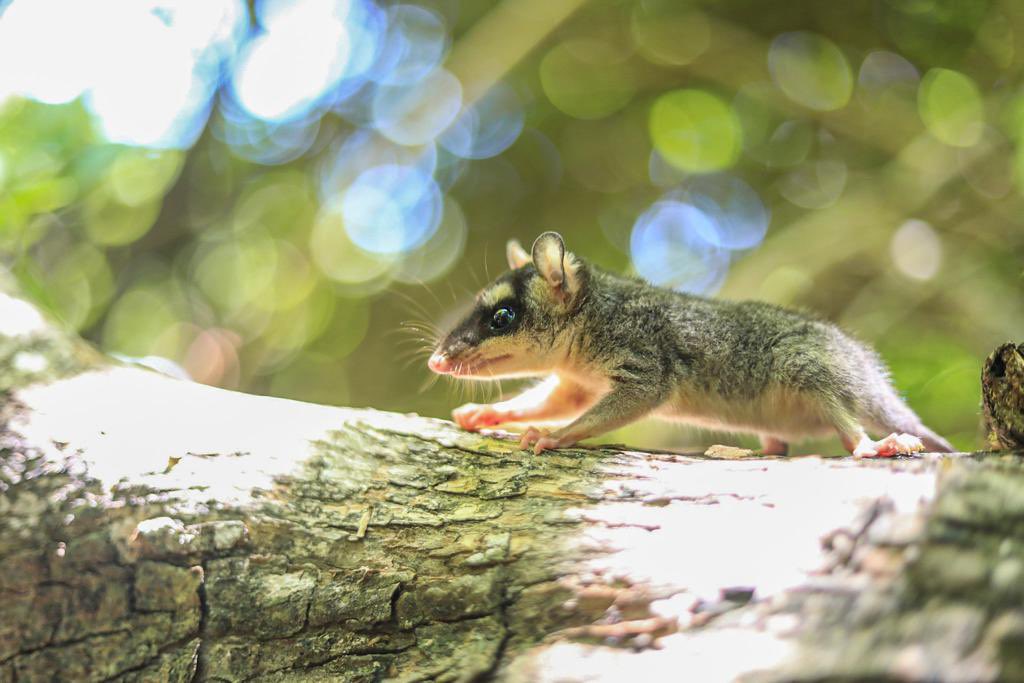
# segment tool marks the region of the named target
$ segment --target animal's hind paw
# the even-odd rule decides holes
[[[925,447],[918,437],[908,434],[900,434],[894,433],[877,441],[872,441],[869,437],[865,436],[859,441],[853,451],[853,456],[857,458],[884,457],[891,457],[901,455],[909,455],[924,451]]]

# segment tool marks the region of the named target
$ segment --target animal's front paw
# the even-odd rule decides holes
[[[545,450],[561,448],[572,445],[576,441],[565,437],[558,437],[533,427],[531,427],[523,433],[519,444],[521,449],[528,449],[532,446],[534,452],[537,456]]]
[[[857,445],[853,452],[854,457],[860,458],[865,457],[891,457],[899,455],[908,455],[924,451],[924,445],[918,437],[908,434],[900,434],[894,433],[878,441],[872,441],[868,438],[862,439]]]
[[[507,415],[503,412],[496,409],[493,405],[468,403],[454,410],[452,414],[454,421],[462,428],[469,431],[476,431],[482,428],[495,426],[507,421]]]

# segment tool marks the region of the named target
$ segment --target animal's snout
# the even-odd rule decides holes
[[[447,374],[453,369],[453,363],[447,354],[440,352],[436,352],[428,359],[428,365],[429,369],[438,374]]]

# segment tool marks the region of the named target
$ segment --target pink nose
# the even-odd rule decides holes
[[[428,367],[436,373],[445,374],[451,371],[453,365],[451,360],[443,353],[434,353],[428,361]]]

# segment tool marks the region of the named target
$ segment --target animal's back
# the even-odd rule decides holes
[[[883,362],[871,349],[831,323],[812,314],[764,302],[716,300],[655,287],[641,281],[602,273],[595,283],[595,299],[601,310],[593,333],[600,342],[594,345],[629,368],[651,368],[651,381],[670,383],[674,387],[665,403],[655,412],[664,418],[681,420],[708,428],[757,432],[788,440],[827,434],[836,427],[837,413],[851,416],[881,430],[920,432],[939,450],[949,445],[927,429],[896,395]]]

